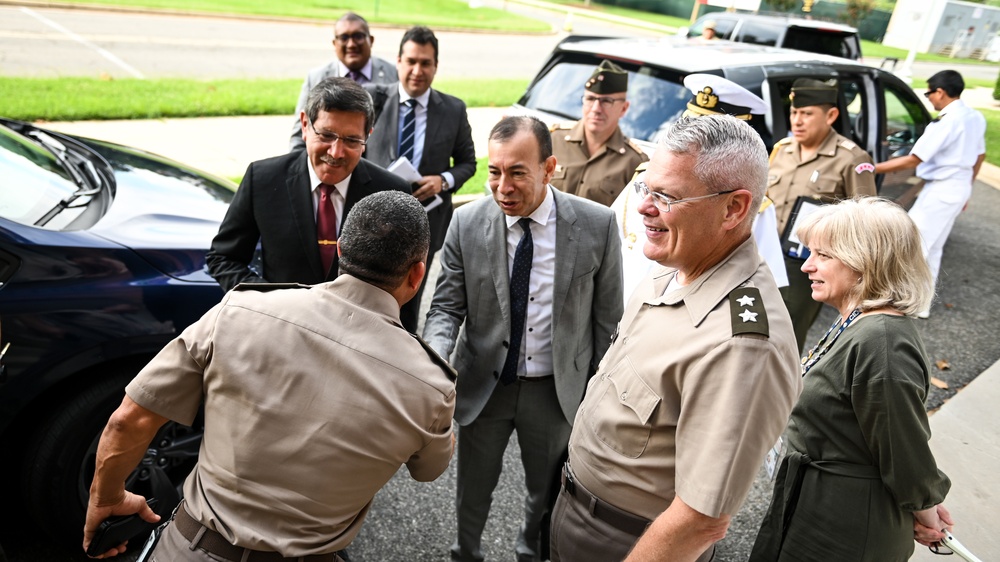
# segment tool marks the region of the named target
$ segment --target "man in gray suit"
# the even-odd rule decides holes
[[[405,155],[423,178],[413,185],[413,195],[427,205],[433,202],[435,206],[428,211],[431,233],[431,242],[427,262],[429,268],[436,253],[442,246],[453,212],[451,196],[476,172],[476,155],[465,104],[460,99],[431,89],[438,62],[438,40],[431,29],[420,26],[408,29],[401,40],[397,64],[400,82],[389,85],[373,84],[365,86],[375,100],[378,118],[366,147],[365,158],[381,167],[387,167],[400,157]],[[419,293],[401,309],[401,320],[405,328],[415,334],[424,284]]]
[[[397,81],[397,70],[391,62],[371,55],[371,48],[374,42],[374,37],[370,32],[367,21],[359,15],[348,11],[335,23],[333,44],[337,56],[337,60],[311,70],[303,83],[294,114],[294,121],[290,136],[290,151],[300,150],[305,147],[301,134],[300,115],[305,108],[309,93],[322,80],[332,77],[348,77],[360,84],[375,83],[390,84]]]
[[[489,134],[489,182],[493,195],[456,210],[441,253],[437,286],[422,337],[442,356],[451,358],[458,375],[455,419],[459,425],[457,503],[459,537],[451,550],[453,560],[483,560],[480,542],[511,433],[516,430],[522,454],[527,490],[524,521],[516,545],[517,560],[538,560],[541,521],[547,510],[555,473],[566,449],[571,426],[586,385],[610,343],[610,336],[622,313],[622,282],[620,245],[613,211],[599,204],[557,191],[548,184],[556,165],[548,128],[534,117],[504,117]]]

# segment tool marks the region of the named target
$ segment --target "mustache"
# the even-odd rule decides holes
[[[320,161],[330,166],[337,167],[346,166],[346,158],[335,158],[327,154],[325,154],[320,156]]]

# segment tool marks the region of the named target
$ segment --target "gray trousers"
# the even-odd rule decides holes
[[[538,560],[541,521],[548,507],[556,476],[567,448],[571,425],[565,418],[557,400],[554,377],[536,382],[515,382],[508,386],[498,385],[476,420],[458,429],[457,514],[458,537],[451,549],[452,561],[482,561],[481,539],[491,507],[492,495],[501,474],[504,454],[512,433],[517,432],[527,492],[524,504],[525,516],[515,547],[517,560]]]

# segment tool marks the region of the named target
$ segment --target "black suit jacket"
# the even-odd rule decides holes
[[[442,191],[443,204],[428,213],[431,232],[431,252],[441,249],[453,212],[451,194],[459,189],[476,172],[476,155],[465,103],[456,97],[431,89],[428,104],[424,147],[418,172],[422,175],[438,175],[444,172],[451,172],[455,182],[447,192]],[[384,103],[367,145],[364,157],[385,168],[398,158],[399,94],[398,84],[366,84],[365,88],[372,94],[374,99],[385,99]],[[380,88],[383,94],[375,94]]]
[[[251,163],[206,256],[209,272],[227,292],[240,282],[266,282],[299,283],[311,285],[331,280],[337,276],[337,266],[332,267],[328,276],[323,273],[317,238],[315,218],[308,168],[307,152],[303,150]],[[411,189],[407,182],[362,158],[353,172],[348,187],[341,226],[355,203],[367,195],[384,190],[396,190],[410,193]],[[262,260],[261,271],[257,272],[249,267],[259,240],[261,246]]]

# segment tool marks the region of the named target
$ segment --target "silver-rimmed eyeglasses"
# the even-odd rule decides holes
[[[582,101],[585,108],[590,108],[596,101],[602,109],[606,110],[610,108],[615,104],[621,102],[625,102],[627,98],[615,98],[604,96],[596,96],[587,94],[582,97]]]
[[[736,190],[729,190],[700,196],[678,199],[676,199],[662,193],[650,190],[642,180],[634,182],[634,188],[637,194],[643,197],[652,196],[653,204],[660,212],[669,213],[672,205],[705,199],[735,192]]]
[[[339,140],[345,148],[352,150],[358,150],[365,146],[367,142],[366,140],[354,137],[345,137],[332,132],[321,132],[316,129],[313,123],[309,120],[310,126],[322,143],[329,144],[333,144]]]

